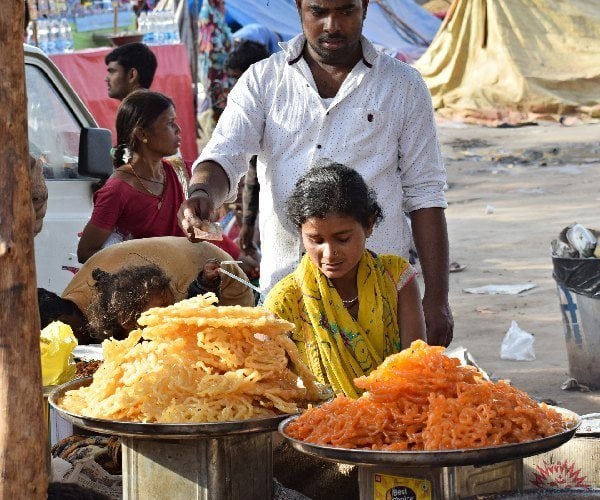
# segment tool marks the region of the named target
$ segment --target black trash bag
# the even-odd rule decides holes
[[[595,299],[600,299],[600,258],[574,258],[552,257],[553,263],[553,276],[558,284],[577,294],[586,296]]]

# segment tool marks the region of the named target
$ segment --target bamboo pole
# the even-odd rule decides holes
[[[39,328],[33,246],[33,215],[31,206],[30,183],[28,160],[27,127],[23,47],[24,25],[24,1],[2,2],[2,15],[0,19],[0,66],[2,70],[0,81],[0,100],[3,109],[0,115],[0,129],[2,133],[0,144],[0,421],[0,499],[46,499],[47,481],[46,463],[47,451],[47,432],[43,418],[43,407],[39,339]]]
[[[113,14],[113,34],[117,34],[118,30],[118,21],[119,5],[118,1],[114,1],[112,2]]]
[[[39,46],[38,41],[38,16],[37,5],[31,1],[26,2],[26,7],[28,10],[29,18],[32,23],[33,27],[33,40],[35,46]]]

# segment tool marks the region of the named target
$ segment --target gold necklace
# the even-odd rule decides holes
[[[162,206],[163,198],[166,187],[167,177],[163,166],[161,165],[163,172],[163,176],[164,182],[161,183],[157,181],[150,181],[162,184],[163,188],[161,195],[160,194],[157,207],[160,212]],[[147,193],[153,196],[158,196],[147,188],[145,184],[142,182],[142,178],[138,175],[134,168],[132,164],[128,164],[136,178],[137,178],[140,184],[144,189]],[[145,179],[148,180],[150,179]]]
[[[120,170],[121,172],[126,174],[128,175],[135,176],[139,179],[141,179],[157,184],[164,185],[164,182],[151,179],[141,176],[137,176],[133,173],[125,170]]]
[[[354,297],[354,298],[346,300],[342,299],[342,301],[345,307],[348,308],[352,307],[357,301],[358,303],[358,295]]]

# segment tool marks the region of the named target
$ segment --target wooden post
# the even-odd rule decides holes
[[[113,12],[113,34],[117,34],[118,30],[118,19],[119,7],[119,3],[118,1],[114,1],[112,2]]]
[[[43,408],[39,339],[40,328],[37,301],[33,242],[33,234],[28,153],[23,43],[24,31],[24,1],[3,1],[0,19],[0,66],[2,73],[0,80],[0,101],[2,108],[0,115],[0,129],[2,136],[0,143],[0,499],[46,499],[47,481],[46,461],[47,453],[47,432],[43,418]]]

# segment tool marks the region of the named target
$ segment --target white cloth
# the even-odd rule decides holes
[[[323,103],[308,65],[301,56],[305,41],[304,35],[299,35],[282,46],[284,50],[252,66],[241,77],[228,96],[228,102],[211,139],[194,165],[206,160],[213,160],[221,165],[230,179],[230,200],[236,197],[238,181],[247,169],[247,158],[258,154],[257,172],[260,189],[260,228],[262,244],[261,287],[267,289],[294,269],[299,260],[301,240],[297,230],[285,217],[285,203],[297,180],[316,159],[328,158],[356,169],[375,190],[385,216],[366,243],[375,252],[393,253],[407,258],[412,239],[410,229],[403,213],[430,207],[447,207],[443,193],[445,171],[441,157],[429,92],[419,73],[408,65],[378,52],[366,38],[362,38],[363,60],[359,61],[346,78],[334,99],[327,108]]]

